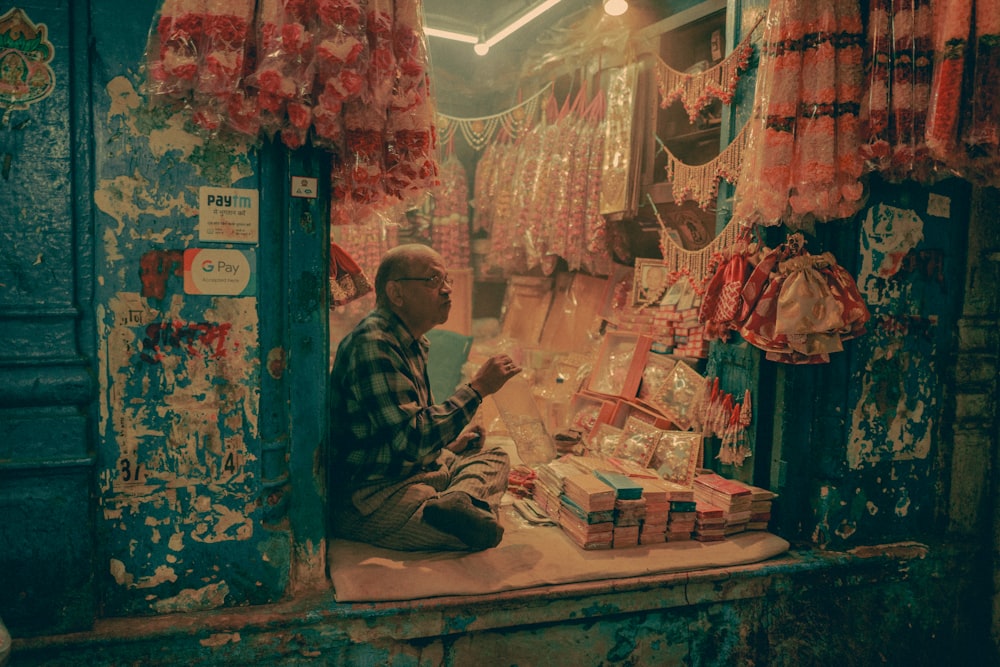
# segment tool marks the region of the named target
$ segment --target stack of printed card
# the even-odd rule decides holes
[[[670,502],[668,498],[670,483],[660,479],[638,478],[634,480],[642,487],[642,497],[645,502],[645,511],[639,535],[639,544],[661,543],[665,541],[665,536],[670,507]]]
[[[695,525],[695,504],[693,488],[685,486],[672,482],[667,482],[670,489],[668,495],[670,508],[665,539],[669,542],[690,540]]]
[[[565,476],[579,474],[579,470],[571,464],[560,460],[556,460],[536,467],[537,476],[533,493],[533,498],[547,516],[557,521],[560,510],[560,498],[563,494]]]

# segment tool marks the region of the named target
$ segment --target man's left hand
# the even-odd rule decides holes
[[[459,453],[476,449],[482,446],[483,436],[484,438],[482,427],[477,425],[470,428],[463,432],[452,442],[445,447],[455,453]]]

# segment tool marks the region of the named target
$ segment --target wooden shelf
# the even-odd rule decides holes
[[[680,100],[676,100],[665,108],[661,108],[655,77],[651,74],[647,80],[650,93],[647,97],[648,115],[643,124],[651,134],[644,156],[640,182],[645,195],[646,191],[658,202],[672,201],[671,186],[666,180],[667,154],[661,148],[657,138],[677,160],[691,166],[707,164],[722,151],[722,118],[725,109],[720,100],[711,100],[693,124]],[[642,31],[659,60],[675,70],[684,71],[697,63],[705,63],[710,66],[718,64],[722,56],[717,49],[718,43],[725,42],[727,3],[723,0],[705,0]]]

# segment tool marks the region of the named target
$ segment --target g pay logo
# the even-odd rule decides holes
[[[185,292],[189,294],[224,295],[248,295],[254,293],[255,254],[250,250],[220,249],[203,249],[193,248],[184,251],[184,272]]]

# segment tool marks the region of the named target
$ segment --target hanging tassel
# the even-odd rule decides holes
[[[745,428],[748,427],[751,422],[752,417],[751,394],[749,387],[745,392],[744,398],[740,415],[740,425]]]

